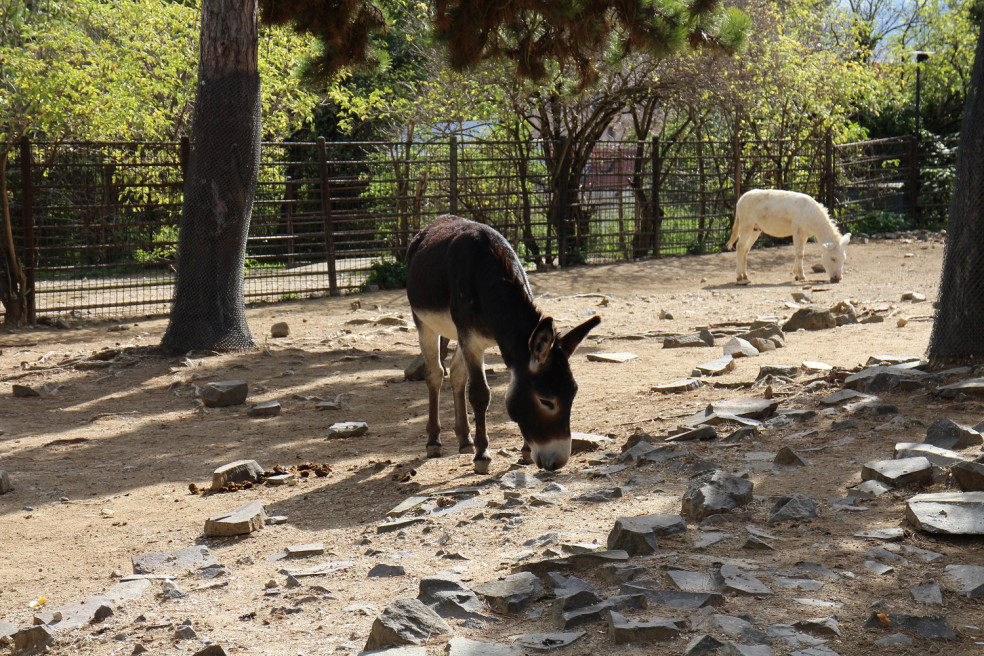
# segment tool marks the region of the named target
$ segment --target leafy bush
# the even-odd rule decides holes
[[[367,289],[371,285],[375,285],[382,289],[394,289],[405,288],[407,283],[408,269],[406,263],[388,260],[379,260],[371,264],[369,273],[363,286],[363,290]]]
[[[870,212],[858,221],[850,225],[850,230],[855,233],[874,234],[904,231],[912,228],[911,220],[905,215],[893,212],[875,210]]]
[[[134,259],[140,263],[158,263],[169,260],[174,260],[176,256],[178,237],[178,226],[174,225],[165,225],[156,231],[152,239],[155,245],[148,250],[137,248],[134,253]]]

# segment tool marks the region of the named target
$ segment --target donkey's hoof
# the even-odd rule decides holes
[[[474,460],[474,470],[476,474],[486,475],[489,474],[491,462],[491,459],[484,459],[480,460]]]
[[[748,285],[750,284],[750,280],[746,278],[744,279],[740,279],[736,281],[737,286],[738,285]]]
[[[427,458],[438,458],[442,456],[442,445],[427,445],[426,452]]]
[[[458,450],[459,454],[475,454],[475,448],[474,444],[463,444],[465,445],[460,445]]]
[[[523,451],[521,453],[519,461],[521,464],[528,465],[534,464],[534,462],[530,451]]]

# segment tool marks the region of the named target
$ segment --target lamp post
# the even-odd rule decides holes
[[[921,86],[921,75],[922,63],[927,60],[934,53],[930,51],[915,51],[914,53],[916,64],[916,80],[915,103],[915,130],[916,138],[919,139],[920,135],[920,129],[921,115],[920,108]]]

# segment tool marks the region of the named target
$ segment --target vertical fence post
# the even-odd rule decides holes
[[[822,191],[823,193],[823,203],[832,214],[835,210],[836,196],[836,175],[834,163],[834,152],[832,135],[828,130],[824,140],[824,159]]]
[[[457,140],[456,135],[451,135],[449,145],[449,210],[451,214],[457,215],[458,197],[458,192],[457,149]]]
[[[180,141],[179,148],[179,162],[181,173],[181,186],[184,187],[184,183],[186,179],[189,164],[190,154],[190,140],[188,136],[183,136]]]
[[[658,258],[661,254],[662,237],[662,214],[660,192],[659,173],[661,169],[661,160],[659,152],[659,138],[654,136],[651,140],[651,191],[652,233],[649,241],[653,246],[653,255]]]
[[[734,204],[736,204],[742,193],[742,177],[743,173],[742,168],[742,145],[737,131],[733,134],[732,145],[733,186]]]
[[[36,252],[34,229],[33,202],[34,192],[32,174],[32,151],[29,139],[25,136],[21,139],[20,148],[22,180],[22,220],[24,240],[24,257],[26,285],[27,317],[28,322],[32,324],[36,323],[36,307],[35,284]]]
[[[294,231],[295,189],[294,181],[288,178],[285,183],[285,216],[287,235],[287,259],[288,267],[293,267],[295,263],[295,235]]]
[[[331,202],[331,189],[329,177],[325,137],[318,137],[317,143],[319,160],[319,171],[321,186],[321,203],[323,215],[323,223],[325,250],[329,279],[329,292],[331,296],[339,296],[336,269],[333,220]]]
[[[908,138],[908,184],[909,190],[907,196],[907,207],[910,219],[914,227],[920,227],[921,223],[921,218],[919,212],[919,198],[920,176],[918,157],[919,135],[915,134]]]

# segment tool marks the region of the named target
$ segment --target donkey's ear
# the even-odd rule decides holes
[[[560,346],[569,358],[581,342],[593,328],[599,324],[601,320],[600,316],[595,315],[578,326],[573,328],[560,338],[561,342]]]
[[[555,340],[555,331],[552,317],[543,317],[539,322],[533,332],[529,340],[529,347],[531,356],[530,363],[531,370],[535,373],[547,360],[552,350]]]

